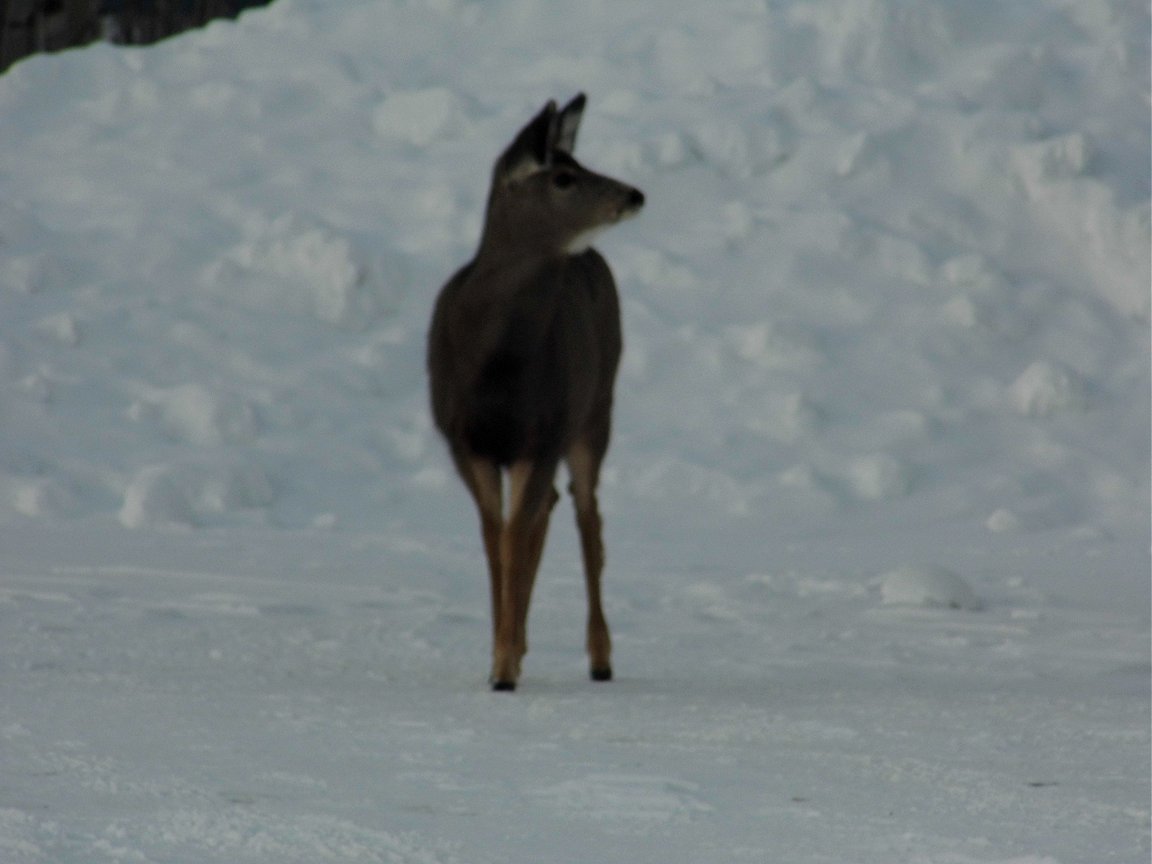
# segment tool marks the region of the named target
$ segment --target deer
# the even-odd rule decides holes
[[[585,168],[572,156],[587,97],[580,92],[560,110],[552,99],[520,131],[494,163],[481,238],[473,258],[450,278],[437,295],[428,335],[427,358],[432,414],[456,469],[478,512],[490,580],[492,627],[491,688],[496,691],[515,691],[527,649],[527,615],[552,511],[559,498],[554,485],[560,462],[566,462],[580,543],[588,603],[586,646],[593,681],[612,680],[611,639],[601,601],[601,579],[605,558],[597,493],[601,466],[609,444],[614,385],[622,349],[619,301],[615,281],[605,259],[589,245],[594,234],[639,212],[645,195],[634,187]]]

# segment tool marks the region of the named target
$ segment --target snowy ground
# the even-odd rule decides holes
[[[723,3],[283,0],[147,50],[98,47],[22,62],[0,79],[0,862],[141,862],[930,862],[940,864],[1147,862],[1150,852],[1149,11],[1135,0],[733,0]],[[427,418],[422,343],[434,292],[475,246],[491,159],[543,101],[590,93],[578,156],[645,190],[646,212],[599,243],[621,283],[627,344],[603,497],[617,681],[601,686],[585,680],[579,557],[566,507],[555,518],[531,620],[532,649],[515,696],[487,692],[488,596],[475,518]]]

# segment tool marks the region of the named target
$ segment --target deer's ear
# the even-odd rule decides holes
[[[574,153],[575,141],[586,103],[586,97],[584,93],[579,93],[559,112],[555,126],[554,138],[551,143],[551,149],[570,155]]]
[[[494,181],[500,183],[509,183],[535,172],[548,165],[551,157],[551,145],[556,135],[557,117],[557,107],[555,102],[550,100],[542,109],[518,134],[497,161],[494,173]]]

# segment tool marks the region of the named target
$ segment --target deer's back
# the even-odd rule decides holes
[[[613,384],[621,350],[618,298],[608,264],[592,249],[580,254],[546,262],[524,272],[501,279],[480,275],[475,262],[460,270],[442,290],[436,306],[429,338],[429,368],[434,419],[453,449],[506,465],[523,458],[559,458],[579,435],[602,451],[607,445]]]

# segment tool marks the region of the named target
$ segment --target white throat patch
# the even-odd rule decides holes
[[[610,225],[603,225],[588,230],[579,234],[571,240],[565,248],[565,252],[570,255],[575,255],[580,254],[586,251],[591,247],[592,243]]]

